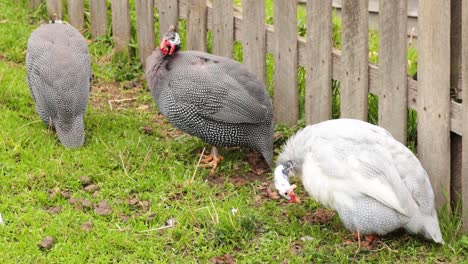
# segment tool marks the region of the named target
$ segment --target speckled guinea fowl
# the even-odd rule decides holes
[[[399,228],[404,228],[411,233],[417,233],[438,243],[443,243],[436,211],[434,205],[434,194],[426,172],[414,154],[402,144],[397,141],[384,129],[359,120],[339,119],[324,122],[306,127],[288,140],[277,160],[277,166],[275,170],[275,185],[280,194],[287,199],[297,200],[293,191],[295,187],[289,184],[289,175],[300,176],[305,189],[312,197],[324,205],[337,211],[347,229],[365,235],[383,235]]]
[[[28,83],[31,93],[36,105],[37,113],[46,124],[54,128],[61,143],[67,147],[80,147],[84,142],[84,117],[90,90],[91,68],[87,44],[83,36],[73,27],[60,21],[54,21],[50,23],[42,25],[31,34],[28,41],[26,59]]]
[[[249,147],[261,152],[266,161],[271,165],[273,153],[273,113],[271,101],[263,84],[241,64],[231,59],[197,51],[178,52],[180,42],[179,35],[173,31],[169,31],[164,37],[158,50],[154,51],[152,55],[147,58],[146,78],[153,97],[161,113],[176,127],[189,134],[199,137],[207,143],[216,146],[232,146]],[[211,153],[217,154],[215,147]]]

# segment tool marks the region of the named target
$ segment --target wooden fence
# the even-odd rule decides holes
[[[341,81],[341,116],[366,120],[368,111],[368,93],[379,96],[379,125],[389,130],[397,140],[406,143],[408,107],[418,112],[417,138],[418,142],[418,156],[429,174],[436,196],[437,205],[441,206],[457,194],[464,201],[463,218],[468,224],[468,137],[460,137],[468,134],[468,103],[458,103],[450,98],[451,88],[461,89],[463,98],[468,98],[468,45],[461,46],[462,39],[468,44],[468,6],[466,1],[461,9],[462,0],[429,0],[419,1],[418,35],[418,81],[407,76],[407,0],[380,1],[379,28],[379,66],[368,63],[368,0],[342,0],[342,51],[335,49],[332,44],[332,0],[307,1],[307,39],[297,36],[297,2],[289,0],[276,0],[274,10],[274,26],[265,24],[265,2],[260,0],[242,0],[242,10],[232,7],[232,0],[215,0],[211,3],[204,0],[136,0],[137,26],[139,57],[142,63],[155,47],[154,12],[157,7],[162,32],[181,18],[187,19],[187,49],[206,50],[206,32],[211,29],[213,38],[213,53],[231,58],[235,39],[243,44],[244,63],[265,82],[265,57],[267,52],[273,54],[275,59],[274,98],[275,118],[277,122],[292,125],[299,120],[299,96],[297,86],[297,70],[299,65],[306,68],[305,118],[308,125],[332,118],[332,79]],[[112,28],[116,50],[124,50],[129,46],[130,37],[129,0],[111,0],[112,18]],[[90,28],[93,38],[106,33],[107,7],[106,0],[90,0]],[[68,0],[68,12],[71,24],[80,29],[84,29],[83,0]],[[47,6],[50,13],[62,14],[61,0],[47,0]],[[41,0],[31,0],[31,5],[36,6]],[[460,74],[465,78],[458,82]]]

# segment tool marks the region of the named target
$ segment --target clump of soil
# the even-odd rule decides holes
[[[312,213],[305,215],[302,220],[311,224],[320,224],[322,225],[328,223],[332,218],[335,214],[336,213],[332,210],[325,208],[319,208]]]
[[[81,226],[81,229],[85,232],[90,232],[93,228],[94,227],[93,222],[89,221],[84,222]]]
[[[104,216],[112,214],[112,208],[108,205],[106,201],[102,201],[98,203],[98,204],[94,206],[94,212],[99,215]]]
[[[225,254],[225,255],[213,258],[209,261],[213,264],[235,264],[236,262],[235,258],[231,255],[229,254]]]
[[[39,248],[40,249],[44,251],[46,250],[50,250],[53,246],[55,242],[54,238],[50,236],[47,236],[38,244]]]

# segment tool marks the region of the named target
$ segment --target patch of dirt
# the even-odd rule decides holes
[[[114,110],[131,108],[136,109],[142,105],[137,102],[138,95],[145,92],[143,88],[142,82],[140,80],[136,80],[123,85],[123,89],[119,87],[122,86],[118,83],[95,83],[93,82],[91,90],[90,99],[90,104],[94,107],[100,109],[107,109]],[[127,87],[129,89],[124,89]]]
[[[53,215],[57,214],[62,210],[62,206],[60,204],[59,206],[51,207],[50,207],[46,210],[49,214],[53,214]]]
[[[90,209],[94,207],[92,206],[94,206],[92,202],[86,199],[82,199],[81,202],[81,206],[85,209]]]
[[[100,190],[99,186],[98,186],[94,184],[91,184],[87,186],[82,189],[88,192],[93,193]]]
[[[143,126],[143,130],[144,134],[148,135],[152,135],[154,132],[153,128],[149,126],[145,126],[144,128]]]
[[[146,218],[145,221],[149,222],[153,220],[156,216],[158,214],[154,213],[150,213]]]
[[[143,210],[147,211],[151,206],[151,202],[149,201],[142,201],[136,197],[132,197],[134,198],[130,198],[127,200],[127,204],[130,206],[134,206],[133,207],[139,210]]]
[[[167,198],[172,201],[177,201],[181,200],[186,196],[187,192],[186,190],[181,190],[183,191],[178,191],[173,194],[172,194]]]
[[[245,155],[247,162],[251,168],[254,174],[259,176],[264,174],[270,170],[270,168],[267,162],[266,162],[261,154],[256,152],[250,152]]]
[[[81,226],[81,229],[85,232],[90,232],[93,228],[94,227],[93,222],[89,221],[84,222]]]
[[[55,242],[54,238],[50,236],[46,236],[39,244],[38,243],[39,249],[44,251],[46,250],[50,250],[54,244]]]
[[[60,192],[61,196],[68,200],[69,198],[70,200],[71,195],[70,191],[66,190]]]
[[[123,223],[129,222],[127,221],[129,220],[131,216],[122,212],[119,212],[117,215]]]
[[[79,179],[82,184],[83,187],[85,187],[91,184],[92,184],[92,180],[87,176],[81,176]]]
[[[323,225],[329,222],[335,214],[336,213],[332,210],[325,208],[319,208],[313,212],[308,214],[303,217],[303,221],[314,225],[317,224]]]
[[[221,256],[212,258],[210,261],[210,263],[215,264],[233,264],[237,263],[235,259],[232,255],[228,254]]]
[[[291,252],[292,252],[296,255],[300,255],[302,253],[303,247],[301,244],[297,243],[293,243],[290,248]]]
[[[112,209],[105,201],[101,201],[101,202],[94,206],[94,212],[99,215],[103,216],[110,215],[112,213]]]

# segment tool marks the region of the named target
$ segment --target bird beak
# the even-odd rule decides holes
[[[161,51],[164,55],[172,55],[175,49],[175,45],[165,38],[164,37],[160,43],[159,47]]]
[[[298,198],[294,192],[294,189],[298,187],[294,184],[293,184],[289,190],[288,192],[289,198],[290,196],[289,203],[300,203],[300,199]]]

